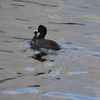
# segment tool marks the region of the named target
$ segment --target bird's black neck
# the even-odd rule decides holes
[[[41,32],[37,38],[40,39],[44,39],[46,34],[46,33],[43,32],[42,34]]]

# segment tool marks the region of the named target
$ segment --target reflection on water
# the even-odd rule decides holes
[[[72,72],[72,74],[77,74],[75,75],[80,74],[88,74],[88,72],[84,71],[85,72],[78,71],[80,72]]]
[[[8,94],[18,94],[31,93],[38,93],[40,91],[38,89],[28,88],[23,88],[25,89],[20,89],[13,91],[3,91],[3,93]]]
[[[0,30],[0,33],[6,33],[4,31]]]
[[[34,76],[42,75],[46,73],[40,72],[42,73],[35,73]]]
[[[40,85],[28,85],[28,87],[40,87]]]
[[[40,3],[31,1],[27,1],[23,0],[25,1],[21,0],[14,0],[12,1],[23,2],[31,3],[43,6],[47,6],[54,7],[59,7],[57,5],[53,5],[45,4]]]
[[[88,56],[99,57],[100,57],[100,55],[86,55]]]
[[[0,68],[0,70],[5,70],[2,68]]]
[[[41,57],[48,55],[44,52],[39,52],[41,53],[36,54],[30,57],[42,62],[46,61],[46,59]]]
[[[53,22],[49,22],[47,23],[54,24],[60,24],[71,25],[81,25],[85,26],[85,24],[77,23],[70,23],[72,22],[64,23],[57,23]]]
[[[57,72],[51,72],[47,75],[52,76],[59,75],[59,73]]]
[[[27,21],[31,21],[30,20],[24,19],[15,18],[15,20]]]
[[[21,5],[15,4],[9,4],[15,6],[25,7],[25,5]]]
[[[4,40],[3,42],[11,43],[13,41],[6,41]]]
[[[25,70],[30,71],[35,71],[37,69],[31,68],[25,68]]]
[[[19,41],[19,39],[22,40],[29,40],[29,38],[24,38],[18,37],[6,36],[0,35],[1,37],[8,38],[18,39]]]
[[[32,27],[27,27],[30,29],[35,29]]]
[[[66,98],[70,99],[83,100],[100,100],[99,98],[97,98],[85,96],[75,94],[67,93],[53,92],[47,92],[43,94],[46,96],[60,98],[64,98],[68,99]]]
[[[44,64],[44,66],[53,66],[55,64],[51,62],[47,62],[49,63]]]
[[[4,50],[0,50],[0,52],[4,52],[11,53],[15,53],[12,51]]]
[[[100,100],[100,23],[100,1],[98,0],[39,0],[35,1],[33,0],[0,0],[0,100],[41,100],[53,100],[51,99],[59,100],[65,99],[80,100]],[[48,34],[46,35],[46,39],[51,39],[55,41],[60,45],[62,49],[57,51],[58,50],[48,50],[42,48],[38,50],[33,50],[30,46],[31,39],[33,36],[33,30],[40,24],[45,25],[48,29]]]
[[[6,79],[0,80],[0,83],[2,83],[8,80],[12,80],[17,78],[8,78]]]

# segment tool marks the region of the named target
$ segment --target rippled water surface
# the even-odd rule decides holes
[[[100,100],[100,0],[35,0],[0,0],[0,100]],[[47,38],[54,40],[59,43],[62,49],[57,51],[55,50],[48,50],[42,48],[38,50],[31,50],[29,43],[33,35],[33,31],[41,24],[46,26],[48,30]]]

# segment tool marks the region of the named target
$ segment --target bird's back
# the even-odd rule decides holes
[[[55,41],[47,39],[36,39],[35,47],[36,46],[38,48],[43,48],[50,49],[59,50],[60,48],[60,47]]]

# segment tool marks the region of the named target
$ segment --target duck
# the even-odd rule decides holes
[[[32,45],[33,45],[37,48],[43,48],[47,49],[60,50],[61,48],[58,43],[57,43],[54,41],[49,39],[45,39],[45,37],[47,33],[47,29],[44,25],[40,25],[39,24],[38,29],[35,30],[34,33],[35,34],[31,41],[32,41],[31,44]],[[39,35],[36,34],[40,33],[39,34]]]

